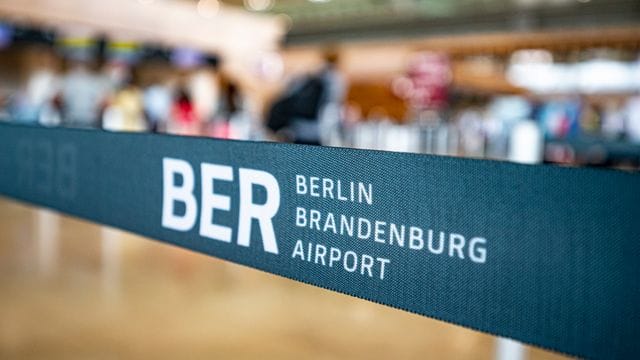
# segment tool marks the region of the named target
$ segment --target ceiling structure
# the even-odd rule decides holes
[[[161,41],[220,53],[242,53],[274,49],[282,42],[288,46],[311,44],[337,44],[341,42],[399,39],[406,41],[460,35],[543,33],[559,29],[588,30],[616,27],[640,31],[640,0],[634,0],[111,0],[107,1],[91,0],[0,0],[0,19],[18,22],[29,22],[46,25],[50,24],[57,28],[82,27],[104,32],[114,37],[131,37],[139,41]],[[640,40],[640,34],[632,39]]]
[[[423,37],[433,35],[488,32],[537,31],[559,28],[578,28],[582,27],[640,25],[640,1],[634,0],[222,0],[227,3],[251,9],[252,5],[261,5],[265,12],[286,16],[292,23],[285,43],[292,44],[323,42],[341,42],[347,40],[362,40],[401,37]]]
[[[0,20],[15,24],[36,27],[42,29],[53,29],[63,37],[82,38],[93,38],[105,35],[115,39],[148,43],[171,47],[187,47],[232,58],[241,58],[264,51],[272,51],[278,48],[284,32],[283,21],[276,16],[248,12],[241,8],[229,6],[221,7],[217,0],[201,0],[197,5],[192,2],[169,0],[110,0],[106,1],[94,0],[0,0]]]

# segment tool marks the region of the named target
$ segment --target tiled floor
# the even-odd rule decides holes
[[[494,359],[495,337],[306,285],[180,249],[157,242],[0,198],[0,358],[79,359],[149,358],[154,359],[266,358],[287,359],[313,358],[420,359]],[[528,359],[558,359],[563,357],[543,350],[526,348]]]

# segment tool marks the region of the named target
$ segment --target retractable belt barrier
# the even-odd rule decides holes
[[[292,279],[386,305],[572,355],[593,358],[628,358],[640,356],[640,174],[612,170],[521,165],[505,162],[285,144],[230,141],[161,135],[124,133],[0,124],[0,194],[122,229]]]

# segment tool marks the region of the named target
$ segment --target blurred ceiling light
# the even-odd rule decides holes
[[[266,11],[270,10],[273,6],[275,1],[271,0],[244,0],[244,5],[247,10],[256,11]]]
[[[209,19],[214,18],[217,14],[220,8],[220,4],[218,0],[199,0],[197,6],[197,10],[198,14],[204,18]]]
[[[595,59],[574,65],[576,68],[577,86],[586,93],[611,92],[630,92],[637,91],[640,86],[635,80],[635,72],[638,67],[637,63],[629,63],[620,61],[603,59]]]
[[[332,0],[308,0],[309,2],[316,3],[326,3]]]
[[[510,62],[519,64],[524,63],[537,63],[548,64],[553,62],[553,57],[552,53],[546,50],[540,49],[527,49],[515,51],[511,56]]]
[[[639,76],[640,72],[640,63],[626,62],[602,59],[597,59],[577,63],[566,63],[522,62],[511,63],[507,70],[507,79],[512,83],[537,93],[628,93],[640,90]]]

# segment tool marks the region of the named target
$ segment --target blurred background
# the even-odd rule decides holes
[[[276,141],[575,166],[601,166],[636,171],[640,168],[640,2],[631,0],[49,0],[0,0],[0,120],[34,125],[165,133],[246,140]],[[124,357],[323,358],[500,358],[500,342],[490,336],[329,292],[53,213],[1,198],[0,211],[0,358],[115,358]],[[517,356],[545,359],[561,356],[527,346]]]

